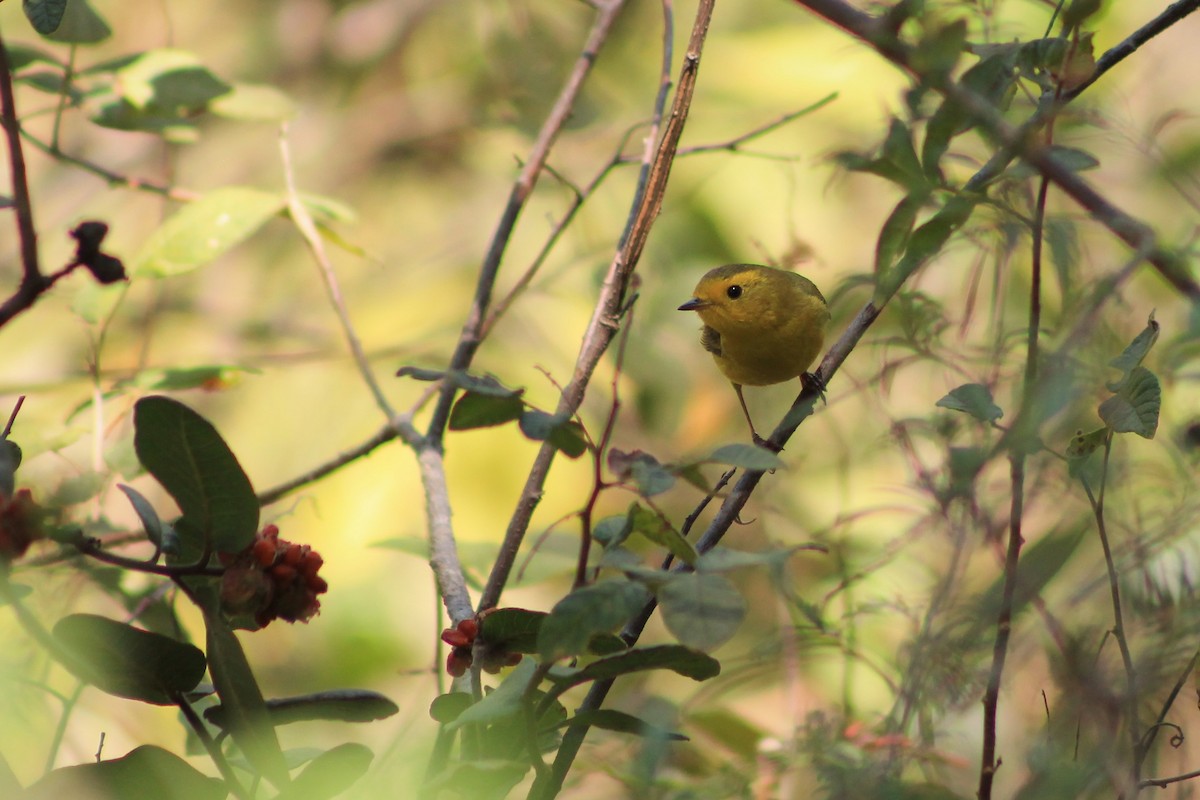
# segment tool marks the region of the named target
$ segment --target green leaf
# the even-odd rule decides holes
[[[632,531],[639,534],[656,543],[665,547],[678,558],[688,565],[694,565],[698,555],[693,545],[689,542],[660,514],[637,503],[633,503],[629,511],[629,515]]]
[[[255,122],[283,122],[293,119],[297,113],[297,107],[294,101],[285,93],[273,86],[257,84],[234,83],[229,92],[214,98],[209,107],[214,114],[227,118]]]
[[[141,493],[129,486],[122,484],[116,486],[126,495],[142,523],[145,532],[148,538],[156,547],[161,549],[163,542],[163,525],[152,505]]]
[[[22,0],[23,11],[33,27],[39,34],[45,36],[54,32],[59,26],[68,4],[67,0]]]
[[[1081,430],[1077,430],[1066,448],[1066,456],[1070,459],[1085,458],[1098,449],[1103,447],[1109,431],[1105,426],[1086,434]]]
[[[677,573],[659,587],[656,593],[666,626],[682,644],[704,651],[712,650],[729,640],[746,616],[745,600],[728,579],[721,575],[706,573]]]
[[[970,114],[959,103],[947,98],[931,116],[927,124],[921,159],[926,173],[933,180],[940,179],[940,163],[953,138],[971,129],[975,123]],[[999,110],[1004,110],[1016,89],[1015,76],[1012,64],[1015,56],[1011,51],[1001,51],[984,58],[965,72],[960,81],[963,86],[981,95]]]
[[[96,44],[109,38],[112,32],[110,27],[87,0],[67,0],[64,11],[60,13],[60,20],[54,29],[49,32],[44,31],[35,24],[35,28],[49,40],[74,45],[85,45]],[[48,0],[40,5],[47,6],[59,6],[58,0]]]
[[[479,636],[490,648],[505,652],[536,653],[538,636],[543,621],[548,616],[546,612],[542,612],[510,607],[495,610],[481,618]]]
[[[275,796],[275,800],[330,800],[348,789],[366,773],[373,759],[373,752],[365,746],[357,743],[344,743],[322,753],[310,762],[288,787]]]
[[[288,769],[261,691],[236,635],[221,618],[215,608],[203,607],[207,638],[207,651],[212,682],[225,710],[227,729],[235,742],[252,765],[278,789],[288,784]]]
[[[632,715],[612,709],[598,709],[578,712],[572,717],[559,722],[557,726],[563,728],[575,725],[583,725],[621,733],[680,741],[688,741],[687,736],[660,728]]]
[[[1131,372],[1134,368],[1140,365],[1159,337],[1160,327],[1152,311],[1148,318],[1146,327],[1142,330],[1120,354],[1109,362],[1110,366],[1122,371],[1122,379],[1106,384],[1109,391],[1119,391],[1123,383],[1128,380]]]
[[[1084,537],[1085,528],[1064,531],[1053,531],[1024,548],[1021,553],[1013,605],[1013,619],[1036,597],[1041,593],[1072,556]],[[1001,576],[979,597],[978,611],[969,613],[977,629],[982,630],[995,625],[1003,597],[1005,577]]]
[[[458,371],[443,371],[411,366],[403,366],[396,373],[397,377],[409,377],[415,380],[427,382],[446,380],[457,387],[472,393],[502,397],[519,396],[524,389],[513,389],[505,386],[493,376],[488,375],[480,376]]]
[[[229,790],[221,781],[205,776],[181,758],[162,748],[147,745],[139,747],[119,758],[52,770],[18,796],[23,800],[61,800],[65,798],[87,798],[95,800],[221,800],[227,796]]]
[[[877,241],[875,255],[875,272],[877,276],[893,266],[897,258],[906,246],[918,213],[929,197],[924,193],[914,193],[903,198],[892,211],[882,227]]]
[[[619,654],[599,659],[580,669],[551,676],[559,686],[560,690],[592,681],[615,678],[641,671],[665,669],[697,681],[707,680],[720,674],[720,662],[706,654],[682,645],[660,645],[628,649]]]
[[[285,202],[281,195],[250,188],[233,186],[217,189],[180,209],[151,234],[134,263],[134,272],[141,276],[162,277],[180,275],[214,260],[250,236],[284,208]]]
[[[920,266],[941,251],[953,233],[969,219],[978,200],[963,194],[953,196],[931,219],[915,229],[909,238],[904,254],[896,266],[877,277],[876,302],[885,303],[908,279]]]
[[[0,606],[6,605],[12,601],[8,598],[14,598],[18,600],[24,599],[33,593],[32,587],[22,584],[8,583],[6,595],[0,595]]]
[[[538,649],[545,660],[552,661],[586,652],[589,642],[594,635],[613,632],[626,623],[651,597],[642,585],[623,579],[617,579],[589,585],[573,591],[557,603],[542,624],[538,636]]]
[[[1073,29],[1079,27],[1083,21],[1099,11],[1102,6],[1102,0],[1071,0],[1062,13],[1062,22],[1065,29]]]
[[[1080,172],[1096,168],[1100,163],[1096,157],[1085,151],[1060,145],[1052,145],[1049,149],[1049,156],[1062,167],[1073,172]],[[1038,170],[1027,162],[1021,161],[1006,170],[1005,176],[1014,180],[1022,180],[1041,174]]]
[[[521,711],[523,698],[527,689],[535,677],[537,668],[533,659],[523,659],[501,683],[496,689],[468,708],[464,709],[454,720],[447,725],[447,730],[455,730],[467,724],[493,722],[513,715]]]
[[[29,65],[37,63],[43,63],[53,66],[56,72],[60,73],[66,68],[59,60],[47,51],[26,45],[6,43],[8,58],[11,71],[15,74]]]
[[[63,618],[53,628],[53,637],[76,660],[65,665],[81,679],[110,694],[157,705],[173,705],[176,697],[194,689],[203,677],[206,665],[204,653],[194,646],[99,616],[87,614],[75,614]]]
[[[440,724],[448,724],[452,722],[474,703],[472,695],[467,692],[451,692],[437,697],[432,701],[429,712],[431,718]]]
[[[1151,440],[1156,433],[1161,405],[1161,387],[1157,376],[1143,366],[1133,368],[1117,393],[1103,402],[1099,408],[1099,416],[1116,433],[1132,432]]]
[[[592,532],[592,538],[606,549],[617,547],[624,542],[633,531],[632,519],[628,513],[621,515],[615,515],[604,518],[594,525]]]
[[[648,497],[663,493],[673,487],[677,477],[652,455],[641,450],[625,451],[615,448],[610,448],[606,458],[607,467],[621,481],[633,481],[642,496]]]
[[[529,438],[536,441],[546,441],[569,457],[577,458],[587,451],[587,442],[581,425],[573,420],[562,416],[549,414],[535,409],[527,409],[520,416],[519,425],[522,432]]]
[[[976,478],[987,461],[990,452],[988,448],[978,447],[953,447],[949,447],[948,458],[949,483],[947,490],[950,498],[959,498],[972,496]]]
[[[923,191],[927,185],[920,163],[913,145],[912,134],[908,127],[901,120],[893,118],[889,127],[889,131],[882,148],[882,160],[887,166],[885,177],[888,177],[910,191]]]
[[[464,430],[501,425],[519,419],[524,409],[524,404],[518,395],[508,395],[480,394],[468,391],[457,400],[451,412],[448,425],[451,430]]]
[[[774,569],[781,567],[799,551],[808,550],[826,553],[827,549],[823,545],[808,544],[761,552],[746,552],[723,547],[715,547],[702,554],[695,565],[698,572],[722,572],[745,568],[763,567]]]
[[[735,443],[722,446],[711,453],[705,460],[711,462],[739,467],[748,470],[764,472],[782,467],[783,463],[778,455],[758,446],[742,443]]]
[[[231,91],[231,87],[211,73],[193,53],[177,49],[165,48],[148,51],[140,55],[117,70],[115,74],[115,85],[120,97],[137,109],[157,108],[182,115],[195,113],[205,108],[209,102]]]
[[[393,715],[399,711],[398,705],[383,695],[369,690],[332,690],[324,692],[292,697],[267,700],[265,704],[273,725],[277,726],[299,722],[313,721],[368,722],[380,720]],[[225,710],[221,704],[208,707],[204,712],[205,719],[218,727],[225,728],[227,722]]]
[[[1067,474],[1078,480],[1086,479],[1090,481],[1095,477],[1099,480],[1099,469],[1091,463],[1091,455],[1102,447],[1109,437],[1109,428],[1098,428],[1089,434],[1077,430],[1067,445]]]
[[[914,70],[923,76],[932,75],[947,76],[955,67],[967,43],[967,25],[965,20],[957,19],[945,24],[940,24],[925,32],[914,52]]]
[[[258,528],[259,506],[252,486],[237,460],[211,423],[181,403],[162,396],[148,396],[136,402],[134,414],[135,447],[139,460],[176,501],[183,515],[181,534],[189,529],[202,535],[200,542],[184,540],[182,558],[199,557],[203,549],[203,537],[210,537],[215,552],[238,553],[250,544]]]
[[[140,371],[132,382],[139,388],[154,391],[177,391],[195,388],[211,389],[228,387],[237,381],[241,375],[248,373],[258,374],[260,370],[231,365],[207,365],[198,367],[153,369]]]
[[[952,410],[964,412],[985,423],[990,424],[1003,417],[1003,410],[995,404],[990,390],[986,385],[975,383],[958,386],[936,402],[936,406]]]

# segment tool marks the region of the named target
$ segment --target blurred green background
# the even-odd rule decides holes
[[[289,0],[197,3],[92,0],[114,35],[75,54],[77,70],[149,48],[181,48],[226,81],[267,84],[287,92],[297,109],[286,130],[298,187],[353,208],[330,247],[352,318],[392,403],[407,409],[427,386],[391,376],[400,365],[443,366],[462,325],[481,260],[519,166],[585,36],[592,13],[584,3]],[[747,550],[822,540],[833,552],[793,558],[791,591],[817,605],[849,574],[862,577],[824,608],[837,628],[853,629],[859,661],[833,640],[791,631],[798,611],[755,574],[737,576],[753,610],[740,635],[718,652],[725,674],[705,687],[658,677],[626,683],[615,704],[657,709],[671,725],[680,708],[728,713],[786,744],[812,712],[876,722],[893,707],[898,667],[943,574],[962,574],[958,591],[982,591],[1000,571],[986,540],[1004,530],[1004,503],[983,509],[993,528],[940,512],[922,483],[944,455],[937,436],[910,433],[904,422],[943,420],[932,404],[959,383],[996,380],[1001,407],[1015,404],[1029,248],[1006,251],[994,229],[981,226],[916,276],[908,310],[889,308],[829,386],[829,402],[798,433],[726,544]],[[695,317],[674,312],[706,269],[729,261],[788,263],[814,279],[832,302],[831,342],[869,297],[876,233],[900,194],[874,177],[840,172],[831,155],[876,147],[907,86],[897,72],[861,45],[788,3],[718,3],[682,147],[720,144],[836,93],[835,101],[733,151],[681,154],[639,270],[641,283],[620,391],[623,405],[613,445],[676,461],[745,437],[734,394],[698,345]],[[291,225],[279,219],[212,264],[174,279],[133,278],[104,329],[78,309],[108,300],[77,273],[4,329],[0,341],[0,398],[28,397],[12,434],[27,456],[19,478],[42,502],[87,485],[104,489],[65,511],[77,523],[136,528],[136,518],[114,484],[130,478],[130,409],[163,367],[236,366],[220,387],[175,395],[214,421],[260,491],[300,474],[365,440],[384,423],[353,365],[313,261]],[[424,500],[411,453],[395,442],[265,510],[285,538],[320,550],[330,590],[310,625],[275,625],[242,639],[270,696],[352,686],[380,690],[400,704],[401,714],[367,726],[312,725],[283,730],[284,745],[365,741],[378,755],[364,791],[399,797],[419,780],[435,727],[426,711],[438,688],[435,642],[443,621],[428,566],[379,542],[424,537]],[[1153,224],[1169,243],[1195,236],[1200,89],[1194,78],[1199,21],[1186,20],[1091,88],[1060,136],[1101,159],[1088,177],[1116,204]],[[636,166],[618,166],[582,210],[533,283],[489,337],[474,364],[551,409],[570,373],[597,287],[628,214]],[[62,119],[62,150],[120,174],[201,193],[231,184],[283,190],[278,125],[200,117],[191,143],[99,128],[88,121],[92,101]],[[1080,360],[1105,379],[1104,364],[1157,312],[1171,366],[1159,440],[1123,442],[1120,468],[1150,476],[1154,490],[1113,504],[1154,531],[1176,522],[1180,469],[1174,442],[1199,405],[1194,360],[1169,340],[1187,327],[1188,307],[1155,275],[1141,271],[1109,306]],[[626,10],[549,162],[564,180],[586,185],[632,130],[626,153],[638,154],[656,88],[662,11],[642,2]],[[109,222],[107,249],[133,263],[148,236],[177,206],[155,194],[117,186],[30,148],[27,155],[44,267],[65,264],[74,249],[66,231],[85,218]],[[449,435],[446,455],[456,533],[474,575],[484,577],[537,447],[511,427]],[[40,775],[61,707],[43,687],[72,688],[0,613],[0,749],[25,783]],[[172,711],[113,700],[89,689],[71,719],[58,765],[90,761],[103,731],[107,756],[153,742],[180,753],[183,732]],[[931,769],[964,792],[976,780],[978,675],[957,676]],[[1054,212],[1081,223],[1079,272],[1048,287],[1048,328],[1096,277],[1119,268],[1129,254],[1069,204],[1052,198]],[[515,284],[572,198],[568,186],[544,174],[506,253],[497,293]],[[124,616],[93,583],[62,564],[17,575],[36,589],[30,603],[48,624],[71,610]],[[1040,726],[1047,667],[1037,631],[1017,641],[1001,732]],[[531,530],[573,536],[591,478],[588,463],[558,458]],[[1048,22],[1048,4],[1013,1],[943,6],[970,21],[973,41],[1037,37]],[[571,562],[553,541],[501,603],[545,610],[569,587]],[[1086,498],[1055,472],[1032,487],[1027,536],[1032,542],[1086,510]],[[594,734],[586,780],[569,797],[613,797],[627,741]],[[700,735],[673,767],[717,786],[723,769],[751,775],[757,767],[745,752],[724,767],[712,756],[733,745]],[[1096,594],[1098,550],[1089,544],[1058,599],[1105,623],[1104,596]],[[1152,14],[1147,4],[1117,3],[1097,20],[1097,51],[1117,42]],[[50,138],[56,97],[21,86],[18,110],[33,135]],[[611,405],[612,357],[606,358],[581,413],[596,436]],[[797,386],[748,392],[760,428],[781,417]],[[0,29],[9,44],[36,41],[15,2],[0,6]],[[997,461],[979,479],[981,495],[1002,498],[1007,466]],[[661,501],[680,520],[701,497],[682,485]],[[693,6],[676,7],[674,74],[688,36]],[[13,235],[0,255],[3,286],[19,280]],[[970,175],[984,150],[962,144],[953,179]],[[132,482],[170,514],[170,501],[143,477]],[[606,493],[603,513],[621,513],[632,497]],[[1057,418],[1055,436],[1097,420]],[[956,561],[961,536],[969,539],[970,563]],[[913,327],[934,331],[923,350]],[[45,43],[65,61],[68,47]]]

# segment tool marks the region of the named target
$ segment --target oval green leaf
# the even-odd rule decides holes
[[[680,573],[672,576],[656,593],[666,626],[684,645],[705,651],[714,649],[732,638],[746,615],[746,605],[742,596],[726,577],[712,573]]]
[[[134,263],[134,273],[145,276],[164,277],[182,274],[212,261],[250,236],[285,207],[285,200],[281,195],[246,187],[225,187],[211,192],[185,206],[168,219],[151,235]]]
[[[181,758],[162,748],[147,745],[136,748],[124,756],[99,762],[60,768],[47,774],[20,795],[21,800],[60,800],[64,798],[153,798],[157,800],[221,800],[228,795],[227,788],[221,781],[205,776]]]
[[[53,637],[74,660],[66,665],[76,676],[110,694],[157,705],[175,704],[174,696],[193,690],[203,677],[206,665],[204,653],[192,645],[95,615],[75,614],[61,619],[53,629]]]
[[[181,403],[162,396],[149,396],[137,401],[134,413],[135,447],[139,460],[176,501],[183,515],[183,524],[176,528],[182,536],[180,559],[197,558],[203,550],[203,536],[212,536],[213,551],[235,553],[250,545],[258,526],[259,506],[252,486],[237,460],[211,423]]]
[[[649,592],[639,584],[624,580],[611,580],[581,588],[572,592],[557,603],[547,618],[543,619],[538,635],[538,650],[547,661],[585,653],[593,635],[613,632],[621,626],[650,599]]]

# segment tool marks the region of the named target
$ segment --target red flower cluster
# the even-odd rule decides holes
[[[463,676],[473,663],[473,647],[479,632],[479,620],[489,612],[484,612],[480,617],[465,619],[459,622],[455,628],[443,629],[440,639],[452,648],[447,657],[446,672],[455,678]],[[502,667],[513,666],[520,662],[522,655],[516,652],[494,652],[490,649],[485,651],[483,662],[483,669],[492,674],[498,673]]]
[[[33,500],[29,489],[18,489],[10,499],[0,492],[0,562],[11,562],[23,556],[31,543],[41,537],[41,510]]]
[[[219,554],[226,567],[221,586],[222,609],[233,615],[252,615],[258,627],[264,627],[274,619],[281,618],[289,622],[306,621],[319,612],[320,603],[316,596],[327,591],[328,585],[317,573],[323,563],[322,557],[307,545],[296,544],[278,538],[278,527],[272,524],[264,527],[249,547],[236,555]]]

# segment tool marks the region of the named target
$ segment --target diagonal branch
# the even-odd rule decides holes
[[[556,413],[564,417],[573,415],[580,405],[593,372],[618,330],[625,294],[650,228],[660,209],[670,169],[694,91],[699,55],[707,25],[706,19],[698,40],[694,30],[671,112],[671,118],[651,159],[650,148],[655,140],[669,88],[673,30],[671,4],[664,1],[663,66],[655,105],[654,124],[647,138],[646,166],[640,178],[630,218],[617,252],[607,271],[593,315],[585,331],[572,379],[563,391]],[[481,611],[495,606],[506,583],[538,502],[554,456],[554,448],[547,443],[538,452],[507,530],[478,606]],[[712,0],[701,3],[698,15],[711,14]]]
[[[869,44],[885,58],[966,109],[986,131],[1000,142],[1005,151],[1019,156],[1038,170],[1136,252],[1144,252],[1146,260],[1175,288],[1195,304],[1200,304],[1200,285],[1191,275],[1186,261],[1178,254],[1161,247],[1149,226],[1124,212],[1097,192],[1088,182],[1059,162],[1047,147],[1034,140],[1027,130],[1015,128],[985,98],[940,74],[927,74],[919,69],[914,48],[901,40],[883,18],[871,16],[839,0],[796,0],[800,4]]]
[[[543,170],[551,148],[571,114],[583,85],[597,59],[599,51],[624,7],[624,0],[610,0],[596,5],[599,11],[586,43],[555,104],[540,131],[531,151],[510,193],[509,199],[493,235],[478,278],[474,299],[455,350],[448,365],[448,371],[463,371],[469,367],[482,340],[481,335],[502,258],[517,221]],[[457,389],[452,382],[447,381],[442,388],[426,436],[439,447]]]

